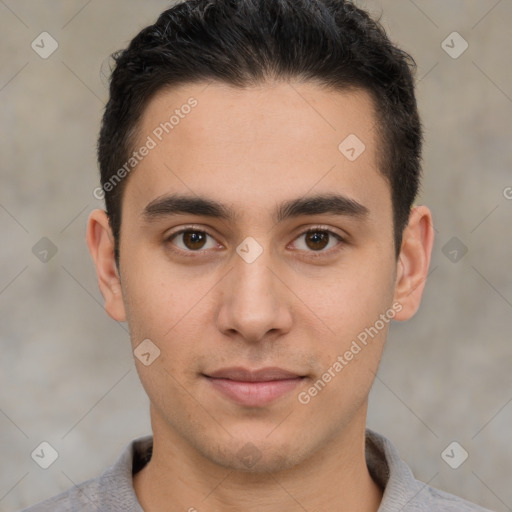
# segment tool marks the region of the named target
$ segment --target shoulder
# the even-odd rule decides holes
[[[23,510],[22,512],[67,512],[82,511],[86,512],[93,511],[97,512],[98,508],[93,504],[98,501],[98,496],[100,489],[100,477],[86,481],[42,502]]]
[[[409,512],[425,512],[434,510],[442,512],[492,512],[487,509],[451,494],[437,489],[417,480],[406,463],[402,460],[395,446],[385,437],[367,428],[366,435],[366,459],[369,470],[373,478],[383,488],[383,498],[378,512],[392,512],[396,511]]]
[[[83,482],[55,496],[23,510],[22,512],[99,512],[143,512],[133,488],[132,473],[143,466],[151,457],[152,445],[152,436],[147,436],[135,440],[126,446],[114,464],[105,470],[101,476]]]
[[[429,486],[425,486],[424,495],[420,498],[422,502],[422,507],[417,509],[423,511],[435,509],[436,510],[450,512],[491,512],[490,510],[475,504],[449,493],[436,489]]]

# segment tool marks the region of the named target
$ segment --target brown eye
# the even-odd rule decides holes
[[[188,248],[192,250],[199,250],[204,246],[206,238],[205,234],[197,231],[188,231],[183,233],[183,239],[184,245]]]
[[[321,254],[331,252],[331,249],[337,249],[335,247],[343,244],[344,240],[341,236],[329,230],[317,228],[315,229],[311,229],[298,236],[294,243],[296,249],[298,249],[307,253],[320,253]]]
[[[329,241],[329,236],[328,232],[324,231],[311,231],[306,233],[306,244],[310,249],[315,250],[320,250],[324,249],[327,245]]]
[[[167,241],[179,249],[184,252],[195,252],[212,248],[215,246],[215,240],[207,233],[203,231],[192,229],[185,229],[170,236]],[[209,237],[211,239],[210,246],[207,246]]]

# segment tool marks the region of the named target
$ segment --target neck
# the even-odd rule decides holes
[[[243,472],[219,466],[199,453],[155,415],[153,409],[151,414],[154,440],[152,457],[150,462],[134,476],[134,490],[145,512],[169,511],[172,503],[172,510],[207,512],[241,511],[248,512],[271,512],[315,510],[346,512],[357,510],[361,512],[377,512],[382,498],[382,490],[371,478],[365,460],[365,434],[366,406],[342,432],[338,432],[308,459],[289,469],[272,473]]]

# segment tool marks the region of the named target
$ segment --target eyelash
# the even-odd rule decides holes
[[[310,258],[318,258],[326,255],[330,255],[335,252],[339,251],[343,245],[347,243],[344,238],[327,227],[318,225],[308,229],[297,235],[293,241],[294,241],[301,237],[310,233],[321,232],[327,233],[331,238],[331,236],[338,240],[339,243],[334,247],[327,250],[323,250],[315,251],[311,250],[306,252]],[[199,250],[195,251],[189,250],[185,251],[181,249],[177,249],[172,243],[173,239],[186,232],[197,232],[208,236],[214,239],[216,238],[206,231],[193,226],[188,226],[176,232],[172,233],[166,237],[165,242],[169,244],[170,250],[184,257],[194,257],[199,254],[200,255],[209,251],[211,249]]]

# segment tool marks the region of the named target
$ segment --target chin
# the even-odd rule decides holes
[[[203,455],[214,463],[227,469],[250,474],[261,474],[274,473],[292,468],[306,458],[304,446],[300,444],[298,436],[289,436],[297,441],[297,445],[283,444],[278,438],[271,442],[263,436],[250,440],[246,434],[243,439],[231,439],[226,446],[217,445],[217,450],[212,451],[213,443],[208,445]]]

